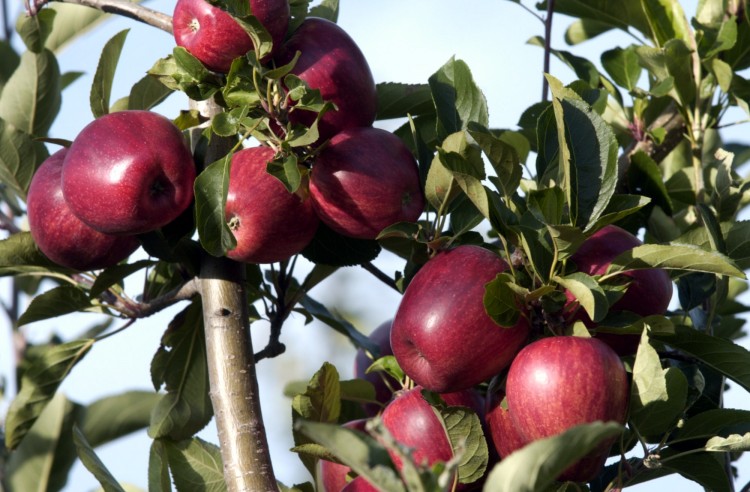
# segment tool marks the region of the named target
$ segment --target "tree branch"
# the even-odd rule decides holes
[[[229,492],[274,491],[278,489],[271,461],[267,437],[262,417],[252,343],[249,326],[249,316],[245,286],[245,267],[224,257],[218,258],[205,254],[201,262],[200,281],[203,309],[211,400],[214,411],[224,470],[224,478]],[[212,162],[224,155],[234,144],[232,140],[213,137],[206,152],[205,162]],[[191,103],[200,109],[204,116],[211,117],[222,110],[213,102]]]
[[[545,31],[544,36],[544,52],[543,73],[546,74],[550,73],[551,41],[551,33],[555,2],[554,0],[548,0],[546,16],[544,20]],[[542,101],[546,102],[548,98],[549,87],[547,78],[543,75]]]
[[[671,104],[668,108],[649,125],[648,129],[651,130],[662,128],[666,131],[666,135],[660,144],[658,145],[649,138],[634,141],[628,147],[624,149],[618,160],[618,182],[621,182],[629,167],[633,155],[640,151],[644,152],[654,159],[657,163],[664,159],[684,139],[685,123],[675,104]]]
[[[366,262],[361,264],[362,268],[373,275],[379,280],[388,286],[400,293],[400,291],[395,281],[376,267],[370,262]]]
[[[25,0],[27,11],[29,15],[36,15],[41,8],[50,1],[57,1],[85,6],[105,12],[122,16],[147,24],[162,30],[171,34],[173,32],[171,16],[126,0]]]
[[[200,284],[198,280],[194,278],[169,292],[156,298],[151,301],[142,303],[130,302],[120,299],[115,300],[113,307],[118,311],[129,318],[135,319],[148,317],[178,302],[189,299],[200,293]]]

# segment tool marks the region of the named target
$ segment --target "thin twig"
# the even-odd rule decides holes
[[[553,0],[548,0],[546,16],[544,20],[545,31],[544,38],[544,64],[543,73],[546,74],[550,73],[551,41],[552,24],[555,1]],[[546,76],[543,77],[542,100],[545,103],[548,99],[549,85]]]
[[[9,232],[10,234],[14,234],[22,231],[15,223],[12,218],[5,214],[4,212],[0,211],[0,230],[4,230]]]
[[[67,3],[75,4],[85,6],[99,10],[103,12],[123,16],[155,27],[171,34],[173,32],[172,23],[172,17],[168,15],[129,1],[123,0],[52,0]],[[51,0],[48,0],[24,0],[29,15],[36,15],[41,8]]]
[[[394,280],[376,267],[370,262],[366,262],[361,264],[362,268],[370,273],[383,283],[400,293],[401,292]]]
[[[198,279],[193,278],[182,285],[148,302],[140,303],[130,301],[120,300],[112,307],[129,318],[136,319],[148,317],[176,303],[184,300],[188,300],[200,293],[200,284]]]
[[[7,3],[7,0],[2,0],[0,3],[2,10],[4,36],[4,41],[10,42],[11,37],[13,33],[13,30],[11,26],[9,11]]]

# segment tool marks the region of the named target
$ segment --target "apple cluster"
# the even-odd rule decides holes
[[[353,39],[338,25],[322,18],[308,17],[286,37],[290,14],[287,0],[250,0],[251,13],[273,39],[273,50],[263,61],[279,67],[294,63],[291,72],[310,88],[319,91],[322,98],[335,107],[319,116],[316,112],[294,108],[295,104],[288,95],[288,111],[281,111],[269,125],[282,138],[288,125],[317,126],[318,138],[308,150],[314,157],[309,162],[309,176],[295,192],[290,194],[281,182],[266,173],[267,164],[278,156],[272,149],[262,146],[243,149],[233,154],[226,207],[226,219],[237,241],[237,246],[226,255],[238,261],[260,263],[281,261],[303,250],[312,240],[320,222],[339,234],[360,239],[375,239],[383,229],[397,222],[417,220],[424,208],[424,199],[415,158],[403,142],[392,133],[372,127],[377,109],[377,91],[369,65]],[[225,11],[203,0],[178,0],[173,17],[175,41],[212,70],[227,73],[233,60],[254,48],[248,33]]]
[[[500,326],[487,314],[484,304],[485,285],[510,267],[494,252],[476,245],[462,245],[437,253],[416,273],[405,292],[394,318],[377,327],[369,336],[383,357],[393,355],[406,376],[416,387],[402,391],[403,382],[382,371],[367,372],[374,360],[362,349],[355,358],[354,375],[373,384],[377,403],[363,406],[369,418],[379,414],[388,430],[398,442],[412,449],[415,460],[428,465],[453,458],[453,451],[429,403],[420,396],[423,389],[439,393],[446,403],[472,408],[480,418],[496,457],[500,459],[536,440],[557,435],[577,425],[599,421],[626,422],[630,391],[629,376],[619,355],[633,355],[637,347],[639,336],[596,332],[598,325],[588,318],[571,292],[565,292],[565,324],[583,321],[594,336],[545,336],[531,329],[532,310],[520,305],[521,315],[513,326]],[[665,314],[672,295],[672,281],[663,269],[625,271],[626,289],[610,306],[611,313],[628,312],[641,317]],[[643,243],[621,227],[608,225],[591,235],[570,259],[578,271],[591,275],[602,275],[617,256]],[[589,482],[600,473],[615,438],[604,442],[557,477],[560,481]],[[347,467],[323,461],[319,473],[325,491],[374,490],[361,476],[347,482]],[[500,392],[487,383],[500,376]],[[362,431],[364,425],[358,420],[351,427]]]
[[[181,132],[170,120],[153,112],[132,110],[108,114],[93,121],[82,130],[68,148],[63,148],[44,161],[32,178],[27,198],[28,219],[31,234],[40,250],[55,263],[79,271],[102,269],[119,263],[140,246],[137,236],[160,228],[177,218],[192,202],[196,168],[190,151]]]

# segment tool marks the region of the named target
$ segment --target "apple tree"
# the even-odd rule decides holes
[[[702,0],[688,13],[677,0],[549,1],[521,7],[541,21],[536,43],[545,66],[542,99],[520,114],[515,128],[491,128],[487,101],[465,61],[453,57],[421,83],[377,82],[355,40],[337,24],[338,0],[178,0],[169,14],[123,0],[33,0],[0,43],[0,269],[11,293],[3,308],[14,333],[17,392],[3,417],[0,490],[61,490],[78,459],[108,491],[125,490],[96,454],[97,447],[137,430],[150,436],[148,490],[342,490],[421,491],[614,490],[676,474],[709,490],[735,491],[740,455],[750,448],[750,409],[727,408],[723,399],[729,383],[750,392],[750,353],[740,343],[749,307],[743,303],[750,263],[749,182],[742,174],[750,144],[728,140],[723,129],[750,115],[750,15],[745,1]],[[295,485],[277,483],[269,453],[255,368],[267,358],[284,357],[283,327],[293,313],[324,323],[349,340],[357,351],[354,380],[343,380],[332,363],[290,388],[294,451],[311,474],[308,482]],[[114,34],[103,48],[90,91],[90,123],[70,142],[49,133],[67,86],[81,74],[61,72],[56,55],[85,29],[97,27],[107,14],[121,15],[175,35],[128,95],[114,100],[112,87],[127,31]],[[69,400],[57,389],[101,339],[116,336],[156,312],[178,307],[150,364],[154,391],[129,391],[85,405]],[[396,313],[368,336],[314,297],[338,269],[359,267],[402,296]],[[93,311],[105,320],[74,337],[34,345],[23,336],[23,325]],[[604,47],[595,61],[573,53],[613,29],[630,34],[630,44]],[[260,319],[271,324],[268,344],[254,351],[249,326]],[[180,114],[161,115],[154,108],[175,93],[186,101]],[[551,46],[552,23],[565,25],[569,51]],[[383,272],[373,262],[383,253],[399,258],[399,271]],[[569,67],[575,79],[567,83],[549,69],[552,56]],[[218,445],[195,437],[214,419]],[[133,293],[124,280],[138,272],[147,280]],[[397,122],[392,133],[377,125],[387,119]]]

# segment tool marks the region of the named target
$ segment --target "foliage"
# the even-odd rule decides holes
[[[749,144],[723,141],[720,130],[728,110],[738,108],[750,116],[750,84],[742,70],[750,66],[750,15],[742,2],[702,0],[690,18],[677,1],[556,1],[553,13],[573,17],[565,35],[572,48],[614,28],[630,33],[634,41],[628,46],[608,47],[595,62],[549,46],[543,38],[531,39],[570,67],[579,79],[567,85],[546,73],[550,96],[520,115],[518,129],[490,128],[488,104],[465,61],[451,58],[422,84],[379,83],[377,120],[400,120],[396,133],[416,156],[427,204],[419,222],[393,224],[375,240],[350,239],[324,227],[301,254],[317,266],[301,279],[294,258],[274,265],[243,265],[248,304],[247,323],[265,317],[272,325],[271,339],[257,359],[284,352],[279,340],[283,323],[293,311],[324,322],[360,348],[376,354],[377,348],[348,321],[311,297],[309,292],[343,266],[361,266],[401,293],[421,266],[440,250],[459,244],[479,244],[501,254],[512,267],[485,286],[484,308],[501,325],[511,325],[521,316],[529,317],[536,337],[569,333],[563,293],[570,290],[602,332],[642,336],[635,357],[624,357],[633,381],[627,427],[596,422],[529,445],[493,467],[487,465],[487,440],[474,412],[433,404],[454,445],[456,460],[424,468],[374,420],[366,436],[338,425],[364,414],[360,403],[373,403],[373,389],[362,381],[340,381],[337,370],[328,363],[292,397],[295,450],[313,476],[320,458],[342,462],[384,490],[441,490],[455,471],[462,483],[485,483],[484,490],[537,490],[551,486],[560,472],[609,437],[620,436],[612,462],[589,486],[592,491],[622,487],[676,473],[710,490],[730,490],[732,461],[749,448],[750,412],[721,406],[726,380],[750,391],[750,353],[739,345],[748,308],[738,298],[747,288],[745,272],[750,266],[750,225],[740,217],[750,202],[750,180],[740,173]],[[16,331],[23,324],[82,311],[99,313],[130,324],[176,302],[190,299],[166,330],[150,368],[156,393],[125,393],[85,406],[68,400],[56,390],[70,371],[104,337],[117,334],[105,324],[77,339],[26,347],[17,368],[20,390],[3,421],[2,486],[9,490],[61,490],[76,454],[106,490],[124,490],[95,454],[96,446],[146,427],[153,442],[149,459],[149,490],[185,490],[224,490],[220,449],[194,436],[213,418],[202,306],[196,291],[183,294],[197,280],[205,256],[223,257],[237,243],[224,214],[232,154],[250,137],[278,151],[267,169],[293,193],[304,187],[317,151],[318,121],[332,106],[291,72],[294,64],[272,67],[252,52],[236,59],[227,75],[211,72],[183,47],[156,61],[146,77],[135,84],[127,97],[111,102],[111,89],[127,31],[115,34],[103,49],[89,98],[93,117],[125,109],[151,109],[177,90],[197,101],[217,101],[223,111],[210,121],[194,111],[171,116],[190,138],[200,169],[192,210],[176,222],[139,238],[151,259],[92,272],[73,272],[50,262],[21,228],[26,196],[34,172],[48,156],[49,128],[58,113],[65,85],[77,75],[60,73],[56,50],[101,18],[87,9],[63,5],[20,20],[16,29],[27,50],[18,54],[5,42],[0,43],[0,226],[9,232],[0,242],[0,273],[33,298],[25,312],[11,320]],[[678,288],[679,305],[665,314],[638,320],[609,310],[620,294],[626,272],[653,268],[666,269]],[[593,276],[577,271],[570,257],[586,238],[610,223],[641,234],[646,243],[617,257],[605,273]],[[340,2],[292,0],[293,27],[310,14],[336,20]],[[376,271],[371,262],[385,249],[403,259],[403,268],[392,276]],[[125,293],[123,279],[139,271],[148,273],[143,293]],[[289,112],[313,111],[318,116],[309,126],[290,122]],[[268,34],[252,22],[242,24],[264,50]],[[375,362],[408,386],[393,357]],[[205,149],[221,138],[229,144],[222,154],[206,160]],[[399,473],[392,457],[406,463]],[[493,385],[477,388],[491,394]]]

